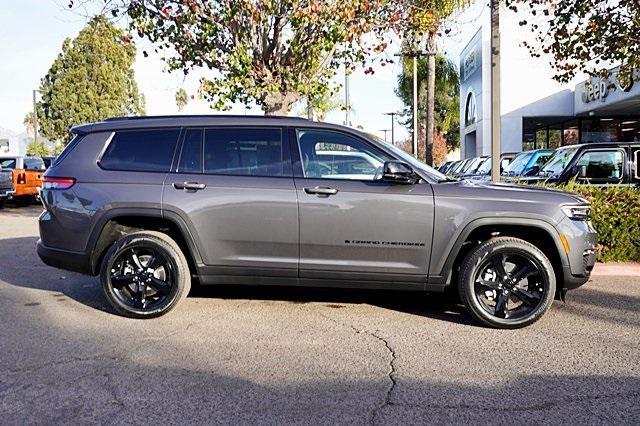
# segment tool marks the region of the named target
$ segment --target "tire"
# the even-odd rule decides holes
[[[458,288],[461,299],[474,319],[484,325],[495,328],[512,329],[524,327],[537,321],[552,305],[556,291],[556,280],[552,264],[542,251],[533,245],[521,239],[510,237],[497,237],[480,244],[467,255],[461,266]],[[498,276],[500,271],[504,271],[501,280]],[[514,308],[513,313],[509,307],[510,304]]]
[[[107,251],[101,263],[100,276],[104,294],[110,304],[117,313],[130,318],[153,318],[166,314],[188,295],[191,285],[191,277],[188,263],[182,251],[176,242],[165,233],[150,231],[142,231],[129,234],[116,241]],[[155,262],[161,262],[161,266],[155,267]]]

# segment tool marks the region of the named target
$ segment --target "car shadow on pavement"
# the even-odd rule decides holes
[[[189,297],[194,298],[248,299],[255,300],[283,301],[293,303],[322,303],[331,308],[340,309],[352,304],[370,304],[381,308],[458,323],[475,325],[454,294],[427,294],[409,291],[386,291],[374,290],[298,287],[226,285],[202,286],[194,284]],[[42,263],[35,251],[36,237],[24,237],[22,238],[0,239],[0,280],[11,285],[48,291],[59,297],[64,296],[96,309],[112,311],[103,295],[98,278],[52,268]]]

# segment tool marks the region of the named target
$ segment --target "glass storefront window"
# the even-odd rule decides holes
[[[578,120],[571,120],[563,124],[563,128],[562,143],[563,146],[570,145],[574,145],[580,143],[580,136],[578,124]]]
[[[541,128],[543,129],[538,129],[536,132],[535,149],[545,149],[547,144],[547,129],[545,128]]]
[[[621,130],[623,141],[628,142],[635,142],[640,141],[640,118],[634,119],[628,118],[630,119],[621,119]]]
[[[551,128],[550,127],[548,135],[549,133],[547,148],[551,149],[555,149],[561,146],[562,138],[562,133],[561,129],[555,128]]]
[[[622,140],[621,121],[617,119],[609,118],[595,118],[591,119],[583,119],[581,123],[582,138],[582,142],[586,143],[601,142],[614,142]]]

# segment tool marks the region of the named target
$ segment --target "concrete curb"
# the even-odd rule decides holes
[[[624,263],[612,262],[610,263],[597,263],[594,268],[592,272],[592,276],[627,276],[640,277],[640,263]]]

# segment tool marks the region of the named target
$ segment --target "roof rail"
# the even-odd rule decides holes
[[[106,122],[117,121],[134,120],[155,119],[178,118],[255,118],[278,119],[292,119],[307,120],[306,118],[293,116],[293,117],[277,115],[269,116],[271,115],[243,115],[235,114],[237,115],[225,114],[214,114],[208,115],[166,115],[144,116],[131,116],[113,117],[102,120]]]

